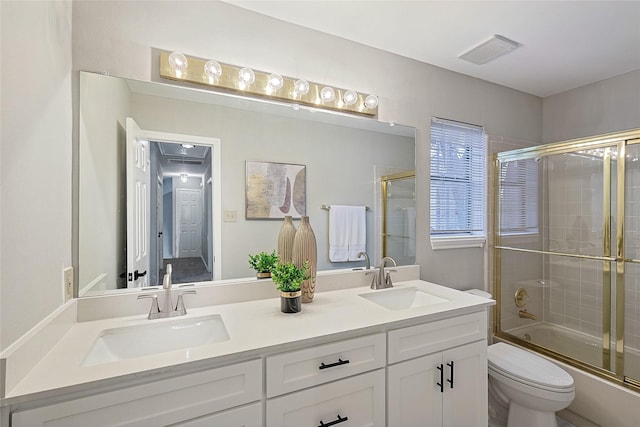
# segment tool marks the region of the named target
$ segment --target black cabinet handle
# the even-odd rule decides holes
[[[337,419],[330,422],[328,423],[324,423],[321,419],[319,426],[317,427],[327,427],[336,425],[340,423],[348,421],[348,417],[341,417],[338,413],[337,418]]]
[[[317,368],[321,370],[338,366],[346,364],[349,364],[350,362],[348,359],[344,360],[343,360],[339,358],[337,362],[329,364],[325,364],[324,362],[320,363],[322,364]]]
[[[141,277],[144,277],[147,273],[147,271],[145,271],[141,273],[138,272],[138,270],[135,270],[134,273],[134,280],[136,280]]]
[[[440,387],[440,392],[443,393],[444,391],[444,372],[443,365],[441,364],[439,365],[438,365],[436,369],[440,371],[440,382],[436,383],[436,385]]]
[[[449,379],[446,381],[450,384],[450,388],[453,389],[454,385],[454,361],[449,362],[451,363],[446,363],[448,364],[446,365],[450,367],[450,379]]]

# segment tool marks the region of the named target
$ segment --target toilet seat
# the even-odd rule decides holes
[[[540,389],[558,393],[574,393],[574,382],[572,377],[565,371],[556,365],[549,361],[528,351],[523,350],[514,346],[503,343],[497,343],[488,347],[488,365],[490,371],[508,378],[519,383]]]

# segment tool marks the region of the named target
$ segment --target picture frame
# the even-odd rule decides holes
[[[298,219],[306,215],[306,165],[273,162],[255,161],[246,161],[245,219],[250,220],[281,219],[288,215]]]

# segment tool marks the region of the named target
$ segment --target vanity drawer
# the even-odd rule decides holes
[[[267,427],[317,427],[323,425],[335,425],[345,422],[345,426],[357,427],[385,425],[385,369],[380,369],[376,371],[363,374],[271,399],[267,400],[266,413]]]
[[[487,330],[487,316],[485,311],[479,312],[409,327],[388,332],[388,363],[391,364],[405,360],[429,354],[449,348],[486,338]]]
[[[30,427],[109,426],[154,427],[182,422],[247,403],[260,400],[262,396],[262,365],[260,359],[228,366],[217,368],[91,396],[39,408],[13,412],[12,417],[12,427]]]
[[[176,424],[171,425],[171,427],[262,427],[262,404],[259,402],[250,405],[219,412]]]
[[[383,367],[386,363],[385,334],[380,333],[367,336],[285,353],[269,357],[266,361],[267,375],[267,397],[271,397],[308,387]]]

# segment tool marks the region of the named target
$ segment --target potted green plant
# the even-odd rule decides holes
[[[273,252],[269,253],[263,251],[255,255],[249,255],[249,264],[251,268],[255,270],[258,279],[269,278],[273,269],[278,263],[279,258],[275,250]]]
[[[298,313],[301,309],[301,294],[302,296],[301,286],[303,281],[308,279],[309,262],[305,262],[301,268],[297,267],[293,262],[276,265],[272,272],[272,281],[277,284],[277,289],[281,291],[281,311],[285,313]]]

